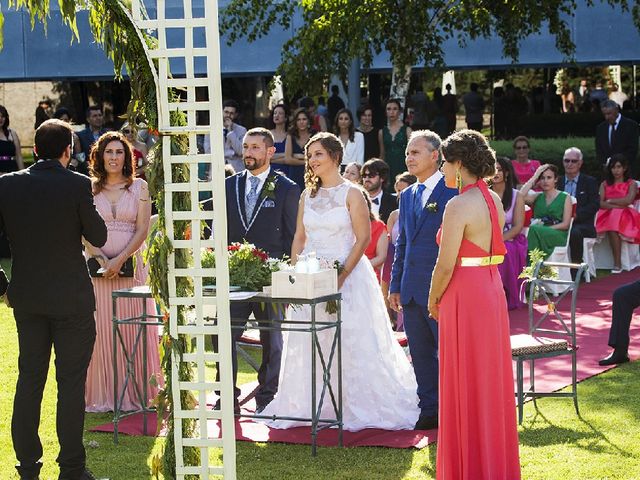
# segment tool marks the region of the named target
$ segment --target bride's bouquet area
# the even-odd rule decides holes
[[[282,260],[270,258],[267,252],[246,241],[242,243],[233,243],[228,246],[228,255],[229,279],[230,285],[244,291],[262,291],[264,286],[270,286],[272,282],[272,273],[280,270],[282,266]],[[204,249],[201,255],[202,268],[215,268],[215,253],[213,249]],[[215,277],[206,277],[202,280],[205,285],[215,285]]]

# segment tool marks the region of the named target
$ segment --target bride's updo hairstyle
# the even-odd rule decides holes
[[[476,131],[468,129],[463,129],[452,134],[443,141],[442,146],[442,153],[445,161],[450,162],[460,161],[462,165],[470,174],[480,178],[486,178],[494,175],[496,158],[495,152],[489,145],[484,135]]]
[[[314,143],[319,142],[322,147],[327,151],[329,155],[334,161],[336,168],[341,164],[344,151],[342,143],[336,135],[328,132],[319,132],[311,137],[305,146],[305,155],[306,159],[304,181],[305,179],[305,186],[309,189],[311,198],[315,196],[321,186],[321,179],[315,175],[309,164],[309,155],[308,148]]]

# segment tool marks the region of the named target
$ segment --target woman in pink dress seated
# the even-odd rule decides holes
[[[516,185],[522,185],[530,179],[540,165],[540,161],[529,159],[530,147],[530,143],[528,138],[524,136],[519,136],[514,139],[513,145],[515,158],[513,159],[512,164],[517,180]]]
[[[600,209],[597,214],[596,221],[596,230],[598,234],[607,234],[614,258],[614,269],[611,273],[619,273],[621,269],[621,251],[622,241],[640,244],[640,214],[632,205],[636,197],[638,190],[637,182],[629,177],[628,164],[626,157],[622,154],[616,154],[607,161],[606,168],[606,178],[600,187]]]
[[[143,263],[141,252],[146,248],[145,241],[149,227],[151,208],[147,183],[143,180],[135,177],[136,167],[131,145],[122,133],[111,131],[102,135],[94,145],[91,152],[91,173],[95,203],[107,226],[108,236],[106,244],[100,249],[86,243],[86,255],[95,258],[105,271],[102,276],[92,278],[96,300],[96,340],[92,358],[88,371],[85,397],[87,411],[94,412],[114,411],[112,319],[112,291],[146,284],[147,270]],[[157,395],[157,387],[149,383],[149,379],[153,374],[160,381],[160,368],[158,347],[159,341],[157,327],[147,327],[147,378],[143,378],[143,362],[141,341],[134,361],[135,377],[140,389],[147,382],[149,401]],[[140,299],[123,299],[118,301],[118,318],[129,318],[141,316],[143,307]],[[119,409],[125,411],[135,410],[141,407],[134,384],[130,381]],[[137,327],[120,325],[120,330],[129,356],[133,350]],[[124,354],[118,344],[118,376],[120,389],[126,376]],[[127,259],[133,256],[135,266],[132,278],[120,274]],[[155,313],[155,303],[149,298],[146,307],[147,312]]]
[[[505,214],[505,223],[502,237],[507,250],[504,262],[497,266],[501,276],[509,310],[520,308],[525,304],[520,300],[520,288],[524,279],[517,278],[527,264],[527,238],[522,232],[524,223],[525,211],[524,196],[515,188],[515,175],[510,160],[505,157],[498,157],[496,163],[496,172],[492,180],[492,190],[500,196]]]
[[[439,236],[440,250],[433,274],[428,304],[429,312],[439,325],[439,424],[437,450],[436,475],[437,480],[461,480],[520,479],[520,474],[513,377],[507,308],[501,279],[496,265],[501,262],[506,251],[502,237],[504,214],[500,198],[490,191],[484,180],[495,174],[495,154],[482,134],[471,130],[461,130],[448,137],[442,144],[444,163],[442,168],[447,186],[459,188],[460,194],[447,204]]]

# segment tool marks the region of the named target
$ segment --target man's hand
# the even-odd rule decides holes
[[[233,123],[233,119],[229,117],[225,116],[224,118],[223,116],[223,127],[228,130],[231,130]]]
[[[401,312],[402,310],[402,306],[400,300],[400,293],[390,293],[388,297],[389,303],[390,308],[395,311],[397,312]]]

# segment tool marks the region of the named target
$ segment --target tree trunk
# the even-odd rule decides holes
[[[411,71],[411,66],[401,66],[393,65],[392,80],[389,98],[397,98],[401,103],[403,111],[401,113],[403,114],[406,101],[409,91]]]

